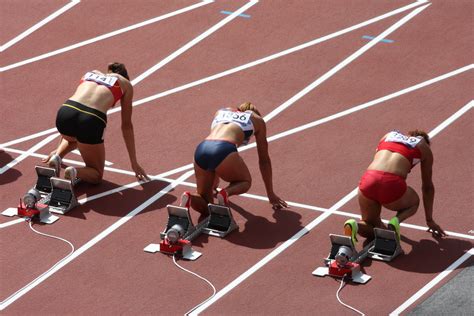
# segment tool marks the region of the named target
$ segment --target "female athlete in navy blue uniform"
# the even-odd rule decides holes
[[[227,205],[229,196],[245,193],[250,189],[252,180],[249,170],[237,150],[240,145],[247,144],[251,136],[255,135],[259,160],[259,165],[269,201],[275,209],[287,206],[286,202],[277,196],[273,191],[272,172],[271,162],[268,151],[268,145],[266,137],[266,124],[256,107],[248,102],[241,105],[236,109],[226,108],[217,111],[213,120],[210,134],[197,146],[194,157],[194,167],[197,184],[197,195],[186,192],[182,194],[181,206],[192,207],[200,213],[207,213],[207,203],[213,203],[213,191],[217,186],[219,177],[230,184],[216,194],[220,205]]]

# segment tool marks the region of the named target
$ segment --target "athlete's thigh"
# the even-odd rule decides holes
[[[414,189],[409,186],[408,185],[407,189],[401,198],[391,203],[385,204],[384,205],[385,208],[396,211],[399,211],[413,206],[419,204],[420,200],[418,195]]]
[[[362,220],[363,220],[370,223],[379,222],[380,220],[381,209],[381,205],[377,202],[367,198],[363,194],[359,189],[358,192],[358,199]]]
[[[213,185],[215,176],[215,172],[205,170],[200,167],[194,162],[194,168],[196,180],[197,190],[198,194],[209,202],[212,202],[213,196]]]
[[[216,173],[220,178],[229,183],[233,182],[244,181],[251,181],[251,177],[250,172],[247,166],[238,152],[233,152],[226,157],[219,165],[216,169]]]
[[[96,144],[86,144],[78,142],[78,148],[85,163],[87,167],[94,168],[102,174],[104,169],[105,161],[105,150],[104,143]]]

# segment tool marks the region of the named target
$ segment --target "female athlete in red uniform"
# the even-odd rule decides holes
[[[129,155],[131,166],[137,178],[141,180],[149,179],[146,173],[138,163],[136,157],[133,126],[131,118],[132,112],[133,87],[130,82],[127,71],[124,65],[120,63],[113,63],[108,65],[108,72],[104,74],[96,70],[86,73],[82,78],[74,94],[59,108],[56,119],[56,126],[61,135],[61,139],[57,148],[43,161],[57,170],[58,176],[62,158],[71,151],[77,148],[80,152],[86,166],[81,168],[68,167],[65,171],[65,178],[73,180],[77,178],[90,183],[98,183],[102,180],[105,161],[105,150],[103,140],[103,135],[107,122],[107,110],[112,107],[120,100],[122,123],[122,133]]]
[[[399,223],[414,215],[418,208],[420,200],[415,190],[408,186],[405,181],[410,171],[417,163],[421,161],[422,191],[426,222],[430,231],[439,236],[446,236],[445,232],[441,228],[433,219],[433,205],[435,189],[432,180],[433,155],[430,146],[429,136],[423,131],[416,130],[409,132],[407,136],[397,131],[393,131],[385,135],[381,140],[378,146],[373,160],[362,177],[359,184],[358,198],[362,219],[359,223],[352,219],[345,222],[345,235],[350,235],[356,240],[357,230],[360,235],[369,239],[374,239],[373,227],[386,228],[382,222],[380,216],[382,207],[398,212],[389,222],[389,228],[395,230],[400,238]]]
[[[197,194],[192,194],[188,192],[183,193],[180,206],[191,207],[203,214],[207,213],[207,203],[213,203],[213,191],[217,186],[219,177],[230,184],[216,194],[220,205],[227,205],[229,196],[245,193],[250,189],[252,179],[249,170],[237,150],[238,146],[248,143],[251,135],[255,135],[259,160],[260,171],[264,182],[268,198],[274,209],[278,209],[287,206],[286,202],[279,198],[273,191],[272,172],[271,162],[268,151],[268,145],[266,137],[266,124],[256,107],[249,102],[241,104],[237,109],[225,108],[216,112],[211,128],[211,132],[204,141],[200,143],[196,149],[194,157],[194,167],[197,184]]]

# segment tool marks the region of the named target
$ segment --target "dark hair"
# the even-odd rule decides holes
[[[410,136],[422,136],[424,138],[428,145],[430,145],[430,138],[428,134],[425,131],[416,129],[415,130],[409,131],[408,134]]]
[[[130,80],[127,70],[124,64],[116,62],[112,63],[111,62],[108,66],[108,71],[110,72],[119,74],[124,77],[128,80]]]

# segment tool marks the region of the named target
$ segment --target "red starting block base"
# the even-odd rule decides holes
[[[356,263],[350,262],[348,262],[345,266],[341,267],[339,267],[336,261],[332,261],[328,268],[328,273],[330,276],[342,278],[345,276],[352,278],[352,276],[357,274],[360,273],[360,265]]]
[[[170,243],[167,239],[163,239],[159,244],[159,251],[166,254],[173,255],[177,255],[181,257],[183,256],[183,252],[184,252],[189,248],[191,247],[191,242],[187,240],[181,239],[179,239],[177,243],[173,244]]]

